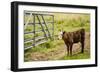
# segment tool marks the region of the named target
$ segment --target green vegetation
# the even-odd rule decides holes
[[[61,31],[63,29],[65,31],[70,32],[68,31],[73,31],[77,30],[81,28],[85,28],[85,30],[89,32],[90,30],[90,15],[88,14],[55,14],[55,19],[54,17],[55,21],[55,34],[58,34],[60,29]]]
[[[82,59],[89,59],[90,57],[90,53],[89,52],[85,52],[84,54],[81,53],[73,55],[74,56],[66,56],[66,55],[63,57],[58,60],[69,60]]]
[[[54,17],[54,40],[50,40],[50,39],[45,43],[39,45],[29,49],[25,50],[25,59],[23,60],[27,61],[31,61],[32,59],[31,60],[32,56],[31,58],[32,53],[36,53],[36,52],[44,54],[48,54],[52,52],[53,51],[58,51],[60,47],[61,48],[65,49],[67,48],[61,46],[65,46],[64,41],[62,40],[58,40],[58,35],[61,29],[62,30],[67,32],[71,32],[82,28],[85,28],[85,31],[89,33],[90,31],[90,15],[88,14],[73,14],[65,13],[67,14],[61,13],[53,13]],[[90,53],[88,52],[83,53],[85,54],[77,54],[70,57],[71,56],[67,56],[65,55],[57,59],[62,60],[66,60],[81,59],[85,59],[90,58]],[[38,33],[37,32],[34,36],[33,32],[32,34],[28,34],[24,35],[24,38],[25,40],[30,39],[34,39],[34,37],[38,37],[42,35],[44,35],[44,33],[42,32]],[[25,32],[29,32],[34,30],[34,26],[32,25],[28,25],[26,29],[25,28]],[[31,45],[34,44],[34,41],[32,41],[24,44],[25,46],[26,47]],[[36,31],[41,30],[41,26],[37,24],[35,27],[35,29]],[[45,19],[45,20],[49,22],[52,21],[52,17],[50,17],[46,16]],[[52,24],[48,24],[48,27],[51,28],[52,26]],[[25,23],[28,17],[26,15],[25,19]],[[32,19],[31,17],[30,22],[33,22],[33,18]],[[35,18],[35,19],[38,24],[37,18]],[[50,30],[51,34],[53,33],[52,30]],[[51,57],[50,60],[53,60]],[[87,48],[86,46],[85,49],[87,49]],[[88,49],[89,51],[90,49],[90,48]]]

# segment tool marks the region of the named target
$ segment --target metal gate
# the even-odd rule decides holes
[[[47,42],[49,40],[54,39],[54,15],[47,13],[49,14],[45,13],[46,14],[42,13],[38,13],[30,11],[24,11],[24,48],[27,49],[31,48],[43,43]]]

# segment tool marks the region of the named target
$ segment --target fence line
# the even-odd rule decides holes
[[[26,46],[23,48],[28,49],[34,47],[40,44],[44,43],[48,41],[48,39],[53,39],[54,37],[54,15],[49,14],[42,14],[37,13],[37,14],[33,12],[26,12],[25,10],[24,15],[25,13],[24,18],[25,19],[25,15],[29,15],[32,14],[31,17],[33,18],[33,22],[30,23],[29,21],[27,24],[27,26],[24,20],[24,25],[26,29],[28,25],[33,25],[33,31],[28,31],[27,33],[24,29],[24,36],[26,34],[31,35],[29,34],[33,34],[33,38],[30,39],[30,37],[28,40],[24,39],[24,45],[31,42],[32,44],[31,45],[26,47]],[[52,21],[46,21],[45,19],[45,15],[46,15],[46,17],[49,16],[47,17],[52,17]],[[35,36],[38,32],[41,33],[39,32],[43,33],[42,37],[41,35],[37,36]],[[41,29],[36,30],[36,26],[38,25],[41,26]],[[48,25],[51,24],[52,26],[48,28]],[[38,24],[35,19],[36,17],[38,21]],[[40,19],[41,16],[42,19]],[[41,22],[41,20],[42,20],[42,21]]]

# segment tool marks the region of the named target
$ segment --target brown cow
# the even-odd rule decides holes
[[[85,34],[85,29],[82,28],[82,29],[72,32],[65,32],[65,30],[62,34],[62,38],[64,41],[67,47],[68,55],[70,55],[71,57],[72,53],[72,47],[74,43],[76,43],[80,42],[82,47],[81,52],[82,54],[84,52],[84,48]]]

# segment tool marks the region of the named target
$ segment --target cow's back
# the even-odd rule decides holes
[[[64,30],[62,38],[66,43],[77,43],[83,41],[84,41],[85,37],[85,29],[82,28],[82,29],[72,32],[65,32]]]

